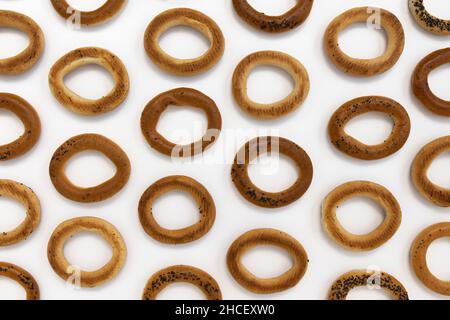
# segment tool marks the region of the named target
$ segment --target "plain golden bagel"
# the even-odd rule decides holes
[[[444,100],[438,97],[431,91],[428,80],[429,75],[432,71],[441,66],[450,62],[450,48],[447,48],[439,50],[433,52],[420,61],[415,70],[412,77],[412,90],[417,99],[429,110],[435,114],[450,117],[450,101]]]
[[[368,181],[352,181],[344,184],[334,189],[324,200],[322,204],[322,225],[327,233],[338,245],[349,250],[356,251],[369,251],[378,248],[392,238],[400,226],[402,218],[402,213],[399,203],[389,190],[382,186]],[[339,206],[346,201],[355,197],[366,197],[377,203],[385,211],[385,217],[382,223],[373,231],[364,235],[358,235],[348,232],[340,223],[335,212]]]
[[[100,202],[112,197],[117,193],[125,186],[129,179],[131,170],[131,164],[126,154],[117,144],[105,137],[97,134],[83,134],[71,138],[61,145],[55,152],[50,163],[49,171],[52,182],[54,186],[60,194],[69,199],[77,202],[86,203]],[[68,161],[77,154],[85,151],[97,151],[103,154],[113,162],[117,169],[115,175],[110,179],[95,187],[84,188],[74,185],[67,177],[65,173],[65,168]]]
[[[9,93],[0,93],[0,109],[5,109],[15,114],[21,121],[24,127],[24,131],[22,135],[14,141],[5,145],[0,145],[0,161],[5,161],[14,159],[30,151],[36,144],[40,137],[41,131],[41,124],[39,116],[33,107],[26,101],[20,97]]]
[[[18,55],[0,60],[0,75],[17,75],[25,72],[35,65],[40,58],[44,50],[45,44],[45,39],[42,30],[32,19],[25,15],[12,11],[0,10],[0,28],[13,28],[23,32],[29,37],[29,45],[21,52]]]
[[[401,23],[396,16],[386,10],[380,8],[362,7],[357,7],[349,10],[340,15],[332,21],[326,30],[324,38],[324,45],[326,53],[331,61],[340,69],[349,75],[367,77],[383,73],[393,67],[399,59],[403,51],[405,43],[405,37],[403,28]],[[367,23],[380,21],[380,23],[387,35],[388,42],[386,50],[384,54],[374,59],[361,59],[350,57],[341,50],[339,46],[339,33],[354,23]],[[378,13],[380,14],[379,20],[375,18]]]
[[[199,239],[209,232],[214,223],[216,215],[216,210],[214,201],[206,188],[198,182],[186,176],[171,176],[159,180],[153,184],[145,191],[140,200],[139,205],[139,216],[141,224],[147,234],[158,241],[169,244],[185,244]],[[193,197],[197,204],[199,211],[199,219],[197,223],[191,226],[177,230],[172,230],[166,229],[160,226],[154,217],[152,207],[156,199],[173,190],[177,190],[182,191]]]
[[[286,206],[294,202],[303,196],[309,188],[312,182],[313,174],[313,166],[310,158],[306,152],[299,146],[293,142],[281,137],[272,137],[258,137],[246,143],[236,155],[232,168],[231,173],[232,180],[237,189],[244,198],[250,202],[258,206],[268,208],[278,208]],[[293,160],[299,169],[300,173],[298,178],[294,184],[286,190],[276,193],[264,191],[255,185],[251,180],[248,174],[248,168],[251,161],[266,153],[277,153],[285,155]]]
[[[429,32],[433,33],[437,35],[450,35],[450,20],[441,19],[429,13],[425,7],[424,0],[408,0],[409,4],[409,8],[412,15],[420,27]]]
[[[394,100],[385,97],[375,96],[367,96],[354,99],[344,104],[334,113],[329,122],[328,131],[332,144],[340,151],[352,157],[363,160],[378,160],[389,156],[395,153],[402,148],[407,141],[411,130],[411,125],[409,116],[404,107]],[[376,145],[367,145],[347,134],[345,130],[346,125],[354,118],[369,112],[380,112],[385,114],[392,120],[393,126],[391,134],[383,143]]]
[[[128,73],[125,66],[119,58],[112,53],[104,49],[95,47],[86,47],[74,50],[68,53],[58,60],[52,67],[49,74],[49,85],[52,93],[61,105],[74,112],[82,115],[89,116],[101,114],[109,112],[115,109],[124,102],[128,94],[130,85]],[[79,67],[90,64],[99,65],[107,70],[113,78],[115,83],[113,89],[105,96],[98,99],[89,99],[81,97],[67,87],[64,82],[64,77]]]
[[[200,12],[186,8],[178,8],[168,10],[160,14],[152,20],[145,31],[144,44],[147,54],[154,63],[161,69],[173,74],[181,76],[191,76],[206,72],[219,62],[224,53],[225,43],[224,37],[219,27],[212,19]],[[159,40],[162,34],[171,28],[180,25],[190,27],[195,29],[202,33],[211,43],[209,50],[198,58],[190,59],[177,59],[164,52],[159,45]]]
[[[88,288],[99,286],[111,280],[117,275],[124,265],[127,253],[126,245],[119,231],[113,225],[106,221],[95,217],[82,217],[65,221],[57,226],[50,238],[47,249],[47,254],[49,262],[54,271],[64,280],[73,280],[75,285]],[[111,260],[101,268],[95,271],[90,272],[81,270],[77,267],[70,264],[65,257],[64,252],[65,243],[72,237],[81,232],[89,232],[96,233],[111,245],[113,251]]]
[[[233,5],[236,12],[246,23],[255,28],[268,33],[280,33],[289,31],[301,25],[308,17],[313,6],[313,0],[297,0],[297,4],[291,9],[282,15],[274,16],[267,15],[254,9],[248,2],[248,0],[233,0]]]
[[[196,90],[189,88],[178,88],[163,93],[157,96],[148,103],[143,112],[141,118],[141,129],[145,138],[152,148],[168,156],[175,157],[192,157],[203,152],[217,140],[220,134],[222,127],[222,120],[220,111],[214,101],[204,94]],[[169,141],[157,131],[157,126],[162,113],[170,106],[182,107],[189,106],[202,110],[206,115],[208,121],[208,125],[206,133],[200,140],[188,145],[178,145]]]
[[[415,158],[412,165],[411,174],[413,182],[418,191],[429,201],[440,207],[450,207],[450,189],[439,186],[433,183],[428,177],[428,170],[435,159],[446,152],[450,151],[450,136],[445,136],[431,142],[422,148]]]
[[[189,283],[199,288],[204,294],[207,300],[222,300],[222,294],[219,286],[215,279],[205,272],[197,268],[191,266],[177,265],[162,270],[154,274],[148,281],[144,289],[142,300],[156,300],[160,292],[172,284],[177,283]]]
[[[347,273],[338,278],[331,287],[328,294],[328,300],[346,300],[348,293],[353,289],[359,287],[367,286],[371,287],[378,286],[389,294],[393,300],[409,300],[408,293],[402,284],[393,276],[384,272],[375,273],[362,270],[356,270]]]
[[[109,20],[119,13],[126,3],[126,0],[107,0],[102,6],[95,10],[91,11],[80,11],[70,6],[67,0],[51,0],[52,5],[58,14],[67,21],[68,21],[74,24],[79,24],[84,26],[97,25],[105,22]]]
[[[254,117],[262,119],[274,119],[289,114],[298,108],[304,101],[309,93],[310,83],[308,73],[304,66],[295,58],[287,54],[276,51],[259,51],[251,54],[244,58],[235,69],[232,81],[232,90],[235,101],[243,111]],[[248,96],[247,87],[247,82],[250,74],[256,67],[267,65],[276,67],[286,71],[291,76],[295,83],[293,91],[285,98],[277,102],[269,104],[263,104],[252,101]]]
[[[450,296],[450,282],[438,279],[437,277],[432,274],[427,265],[427,251],[432,242],[438,239],[450,237],[450,223],[446,222],[442,222],[431,226],[422,231],[415,239],[412,245],[410,253],[411,264],[416,275],[423,284],[431,290],[443,295]]]
[[[20,183],[10,180],[0,180],[0,197],[7,197],[20,203],[26,210],[26,218],[19,226],[12,230],[7,232],[0,232],[0,247],[9,246],[25,240],[30,236],[39,225],[41,218],[41,209],[40,202],[35,193],[28,187]]]
[[[13,264],[4,262],[0,262],[0,276],[8,278],[16,282],[22,286],[25,290],[26,294],[26,300],[40,300],[40,292],[38,284],[34,278],[30,273],[18,266]]]
[[[281,231],[273,229],[255,229],[244,234],[234,241],[227,253],[227,263],[229,272],[238,283],[249,291],[259,294],[270,294],[284,291],[297,285],[304,275],[306,271],[309,260],[306,252],[301,244],[295,239],[289,235]],[[242,264],[241,259],[245,253],[257,246],[268,246],[266,245],[278,247],[287,251],[293,260],[293,267],[283,274],[275,278],[266,279],[258,278],[253,274]]]

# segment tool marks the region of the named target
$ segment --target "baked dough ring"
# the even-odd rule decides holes
[[[207,273],[197,268],[191,266],[177,265],[162,270],[156,273],[148,280],[142,296],[142,300],[155,300],[161,291],[172,284],[177,283],[189,283],[199,288],[204,294],[207,300],[222,300],[222,294],[219,286],[215,279],[213,278]]]
[[[222,128],[222,120],[220,112],[214,101],[202,93],[196,90],[188,88],[178,88],[163,93],[154,98],[148,103],[143,112],[141,118],[141,129],[145,138],[152,148],[168,156],[175,157],[192,157],[203,152],[212,144],[217,140]],[[176,107],[191,106],[197,108],[205,112],[208,120],[208,126],[206,134],[200,140],[188,145],[177,145],[169,141],[157,131],[157,125],[161,115],[170,106],[178,106]]]
[[[411,172],[413,182],[419,192],[429,201],[440,207],[450,207],[450,189],[439,186],[430,181],[427,175],[429,169],[433,161],[443,153],[450,151],[450,136],[445,136],[433,141],[422,148],[414,160]]]
[[[25,49],[16,56],[2,59],[0,59],[0,74],[7,75],[17,75],[25,72],[35,65],[40,58],[44,50],[45,44],[45,39],[42,31],[38,24],[27,16],[13,11],[0,10],[0,27],[14,28],[26,33],[29,39],[29,44],[26,49]]]
[[[421,103],[428,109],[435,114],[450,117],[450,101],[444,100],[439,98],[431,91],[428,80],[429,74],[435,69],[445,64],[450,63],[450,48],[444,48],[446,49],[437,50],[430,54],[420,61],[415,70],[412,79],[412,87],[414,94]]]
[[[95,25],[103,23],[109,20],[115,16],[123,8],[127,1],[125,0],[107,0],[102,6],[95,10],[91,11],[80,11],[75,9],[70,6],[67,0],[50,0],[54,8],[59,15],[66,20],[75,19],[74,23],[79,23],[86,26]],[[77,14],[80,16],[75,16]]]
[[[92,288],[103,284],[109,281],[117,275],[124,265],[127,253],[126,245],[119,231],[111,224],[103,219],[92,217],[81,217],[65,221],[56,227],[49,241],[47,251],[48,259],[53,270],[63,279],[67,281],[69,278],[78,276],[74,272],[80,271],[79,275],[79,279],[73,279],[83,287]],[[76,234],[82,232],[92,232],[99,235],[111,245],[113,252],[111,260],[101,268],[95,271],[90,272],[84,271],[70,264],[65,257],[64,252],[65,243]]]
[[[404,31],[401,23],[396,16],[384,9],[365,7],[357,7],[349,10],[340,15],[332,21],[326,30],[324,40],[325,51],[332,62],[345,73],[355,76],[362,76],[367,77],[383,73],[393,67],[399,59],[404,49],[405,39]],[[359,59],[350,57],[340,49],[338,40],[340,32],[352,24],[362,22],[366,23],[372,21],[376,14],[372,10],[379,10],[380,14],[380,21],[381,25],[386,32],[388,40],[388,44],[384,54],[374,59]]]
[[[297,0],[297,4],[287,12],[278,16],[270,16],[256,10],[248,3],[248,0],[233,0],[233,5],[236,12],[246,23],[257,29],[270,33],[280,33],[289,31],[301,25],[308,17],[313,5],[313,0]]]
[[[165,11],[153,19],[146,29],[144,39],[144,44],[147,54],[154,63],[160,68],[170,73],[181,76],[191,76],[206,72],[219,62],[224,53],[225,43],[224,37],[218,25],[209,17],[198,11],[186,8],[178,8]],[[164,52],[159,45],[159,39],[164,32],[171,28],[180,25],[187,26],[195,29],[202,33],[210,41],[211,45],[208,51],[199,57],[192,59],[177,59]]]
[[[393,300],[409,300],[408,293],[402,284],[393,276],[384,272],[380,272],[378,276],[376,273],[368,272],[361,270],[356,270],[347,273],[338,278],[331,287],[328,294],[328,300],[346,300],[348,293],[354,288],[372,285],[377,285],[389,293]]]
[[[25,220],[17,227],[14,230],[0,233],[0,247],[9,246],[27,239],[34,231],[40,223],[41,211],[40,201],[32,190],[23,184],[10,180],[0,180],[0,197],[4,196],[16,200],[27,210]]]
[[[40,300],[40,292],[39,287],[36,281],[30,273],[18,266],[13,264],[4,262],[0,262],[0,276],[6,277],[11,279],[18,283],[25,289],[26,293],[26,300]]]
[[[352,157],[363,160],[378,160],[389,156],[395,153],[402,148],[408,139],[411,129],[410,118],[405,108],[395,101],[386,97],[374,96],[367,96],[354,99],[346,103],[335,112],[330,120],[328,127],[328,131],[332,144],[340,151]],[[393,123],[393,129],[389,137],[383,143],[376,145],[367,145],[352,137],[345,132],[346,125],[354,118],[369,112],[381,112],[389,116]]]
[[[258,206],[268,208],[278,208],[289,205],[303,196],[309,188],[311,184],[313,176],[313,166],[310,158],[306,152],[299,146],[292,142],[284,138],[278,137],[258,137],[246,143],[237,154],[232,167],[231,174],[233,182],[242,196],[250,202]],[[255,185],[251,180],[248,174],[248,168],[251,161],[264,154],[273,152],[278,152],[291,158],[296,164],[299,169],[300,173],[298,178],[294,184],[286,190],[276,193],[264,191]]]
[[[347,249],[354,251],[369,251],[378,248],[392,238],[400,226],[402,218],[402,214],[400,206],[396,199],[387,189],[380,185],[366,181],[354,181],[343,184],[332,191],[324,200],[322,204],[322,224],[325,230],[332,239],[339,245]],[[349,232],[340,224],[336,215],[336,209],[344,202],[354,197],[360,196],[366,197],[374,201],[384,209],[385,214],[385,218],[381,225],[377,227],[374,231],[364,235],[356,235]]]
[[[12,142],[5,145],[0,145],[0,161],[7,161],[19,157],[32,149],[39,139],[41,132],[41,125],[39,117],[34,108],[26,101],[20,97],[12,94],[4,93],[0,93],[0,109],[5,109],[15,114],[20,119],[24,126],[24,133],[19,138]]]
[[[108,199],[120,191],[125,186],[129,179],[131,170],[130,162],[126,154],[117,144],[105,137],[97,134],[83,134],[69,139],[56,150],[51,160],[49,171],[52,182],[55,187],[60,194],[69,199],[78,202],[86,203],[99,202]],[[93,150],[101,152],[115,164],[117,171],[115,175],[110,179],[95,187],[83,188],[74,185],[67,177],[64,172],[66,164],[74,155],[87,150]]]
[[[95,47],[86,47],[74,50],[66,54],[55,63],[51,69],[49,75],[49,86],[54,96],[61,105],[76,113],[83,115],[95,115],[109,112],[121,105],[128,95],[129,89],[129,77],[126,68],[120,59],[110,52],[104,49]],[[84,65],[90,64],[96,64],[106,69],[112,76],[115,82],[114,88],[105,96],[99,99],[89,99],[81,97],[67,87],[64,83],[64,77],[76,69]]]
[[[297,285],[306,272],[309,259],[302,245],[295,239],[286,233],[273,229],[255,229],[244,234],[234,241],[227,253],[227,263],[229,271],[235,280],[243,287],[252,292],[259,294],[269,294],[284,291]],[[267,245],[276,246],[287,251],[293,260],[293,266],[290,270],[275,278],[265,279],[258,278],[253,274],[242,264],[241,259],[245,253],[257,246],[265,246]]]
[[[422,231],[413,242],[410,253],[411,264],[416,275],[424,285],[431,290],[440,294],[450,296],[450,282],[441,280],[434,276],[428,268],[426,257],[428,249],[432,242],[438,239],[446,237],[450,237],[450,223],[446,222],[442,222],[431,226]]]
[[[416,21],[420,27],[429,32],[439,35],[450,35],[450,20],[441,19],[436,17],[428,12],[425,7],[422,0],[408,0],[409,4],[409,8],[411,13]]]
[[[285,115],[297,109],[304,101],[309,93],[310,83],[308,73],[304,66],[295,58],[287,54],[276,51],[259,51],[251,54],[242,60],[236,68],[233,75],[232,84],[232,89],[235,100],[242,110],[254,117],[262,119],[274,119]],[[251,71],[257,67],[264,65],[270,65],[284,70],[289,73],[295,83],[293,91],[285,98],[275,103],[267,104],[256,103],[249,98],[247,91],[247,82]]]
[[[139,203],[139,216],[141,224],[148,235],[161,242],[171,244],[185,244],[197,240],[205,235],[212,227],[214,223],[216,215],[216,209],[213,199],[205,187],[191,178],[183,176],[171,176],[159,180],[149,187],[142,196]],[[152,208],[153,204],[158,198],[173,190],[180,190],[187,193],[193,197],[196,202],[199,209],[200,218],[197,223],[189,227],[177,230],[171,230],[161,227],[154,218]]]

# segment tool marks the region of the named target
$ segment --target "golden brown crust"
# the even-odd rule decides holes
[[[308,189],[311,184],[313,176],[313,166],[310,158],[306,152],[299,146],[285,138],[268,136],[270,137],[258,137],[246,143],[237,154],[234,161],[231,172],[232,179],[234,184],[243,197],[252,203],[258,206],[268,208],[278,208],[289,205],[299,199]],[[298,178],[292,186],[285,190],[277,193],[267,192],[257,187],[251,180],[248,174],[248,168],[251,161],[264,154],[272,152],[278,152],[287,156],[295,162],[299,169],[300,173]]]
[[[40,201],[32,190],[23,184],[10,180],[0,180],[0,197],[3,196],[16,200],[26,209],[26,218],[20,225],[13,230],[6,232],[0,232],[0,247],[12,245],[27,239],[39,225],[41,216],[41,210]]]
[[[446,237],[450,237],[450,223],[446,222],[442,222],[431,226],[422,231],[415,239],[410,250],[410,258],[413,269],[416,275],[424,285],[431,290],[440,294],[450,296],[450,282],[441,280],[434,276],[429,269],[427,263],[427,251],[432,242],[438,239]]]
[[[450,189],[439,186],[430,181],[427,174],[430,167],[433,161],[442,154],[450,150],[450,136],[446,136],[435,140],[423,147],[414,160],[411,171],[412,180],[418,191],[429,201],[440,207],[450,207]]]
[[[378,286],[382,289],[388,292],[393,300],[409,300],[408,293],[404,287],[396,278],[389,274],[384,272],[376,273],[359,270],[354,270],[343,275],[336,280],[331,287],[328,294],[328,300],[346,300],[348,293],[354,288],[366,286]]]
[[[214,223],[216,215],[216,209],[213,199],[205,187],[191,178],[184,176],[171,176],[159,180],[149,187],[142,196],[139,203],[139,216],[141,224],[148,235],[161,242],[171,244],[185,244],[197,240],[205,235],[212,227]],[[199,209],[200,218],[197,223],[186,228],[175,230],[166,229],[160,226],[154,217],[152,207],[157,198],[173,190],[180,190],[187,193],[193,197],[196,202]]]
[[[79,270],[79,279],[74,279],[75,282],[79,281],[80,286],[90,288],[101,285],[115,277],[124,265],[127,253],[126,245],[119,231],[111,224],[105,220],[93,217],[82,217],[65,221],[59,225],[54,231],[48,243],[47,254],[50,264],[53,269],[62,279],[67,280],[72,277],[76,277],[77,270]],[[74,235],[81,232],[92,232],[98,234],[111,245],[113,251],[111,260],[101,268],[95,271],[89,272],[81,270],[68,262],[64,255],[64,244]]]
[[[148,103],[143,112],[141,118],[141,129],[145,138],[152,148],[168,156],[175,157],[192,157],[203,152],[212,144],[217,140],[222,128],[222,120],[220,112],[214,101],[202,93],[196,90],[188,88],[178,88],[163,93],[157,96]],[[179,107],[190,106],[197,108],[205,112],[208,122],[208,126],[206,134],[200,140],[188,145],[177,145],[169,141],[157,131],[157,125],[161,115],[170,106],[175,106]]]
[[[325,51],[332,62],[345,73],[355,76],[362,76],[367,77],[383,73],[393,67],[399,59],[404,49],[405,39],[404,31],[401,23],[396,16],[384,9],[367,7],[357,7],[349,10],[340,15],[332,21],[325,32],[324,41]],[[368,22],[372,20],[375,13],[376,15],[379,9],[381,27],[385,30],[388,40],[388,44],[384,54],[374,59],[359,59],[350,57],[340,49],[338,40],[340,32],[352,24],[360,22]]]
[[[287,54],[276,51],[260,51],[249,55],[242,60],[236,68],[233,75],[232,84],[232,89],[235,100],[242,110],[257,118],[264,119],[274,119],[289,114],[298,108],[304,101],[309,93],[310,85],[309,77],[306,69],[297,59]],[[269,65],[277,67],[288,72],[295,82],[294,90],[285,98],[275,103],[267,104],[256,103],[249,98],[247,91],[247,84],[248,78],[253,69],[262,65]]]
[[[161,291],[172,284],[177,283],[189,283],[199,288],[204,294],[207,300],[222,300],[222,294],[219,286],[215,279],[205,272],[195,267],[182,265],[178,265],[176,266],[171,266],[156,273],[148,280],[142,296],[142,300],[155,300]]]
[[[40,292],[39,287],[36,281],[30,273],[18,266],[10,263],[4,262],[0,262],[0,275],[11,279],[15,281],[21,285],[25,289],[26,293],[26,300],[40,300]]]
[[[26,101],[20,97],[9,93],[0,93],[0,109],[5,109],[15,114],[20,119],[24,126],[24,133],[19,138],[12,142],[5,145],[0,145],[0,161],[7,161],[18,157],[24,154],[33,148],[39,139],[41,132],[41,125],[39,117],[34,108]]]
[[[77,202],[87,203],[98,202],[105,200],[113,196],[117,193],[125,186],[129,179],[131,170],[131,164],[126,154],[117,144],[105,137],[97,134],[82,134],[69,139],[56,150],[51,160],[49,170],[50,176],[53,184],[59,193],[67,198]],[[87,150],[94,150],[102,153],[112,161],[117,169],[115,175],[110,179],[95,187],[83,188],[76,186],[69,180],[65,174],[65,167],[67,163],[74,155]]]
[[[425,7],[423,0],[408,0],[409,4],[409,8],[411,13],[416,21],[420,27],[429,32],[433,33],[437,35],[450,35],[450,20],[441,19],[436,17],[428,12]]]
[[[302,245],[295,239],[286,233],[273,229],[255,229],[244,234],[234,241],[227,253],[227,263],[229,271],[235,280],[242,286],[248,290],[260,294],[269,294],[284,291],[297,285],[304,275],[309,261],[306,253]],[[256,246],[264,246],[267,245],[279,247],[287,251],[293,260],[293,267],[283,274],[275,278],[265,279],[258,278],[253,274],[242,264],[241,259],[244,254]]]
[[[343,184],[332,191],[324,200],[322,204],[322,224],[325,230],[328,234],[336,243],[345,248],[354,251],[369,251],[378,248],[389,240],[396,232],[401,224],[402,216],[401,208],[395,197],[387,189],[380,185],[366,181],[354,181]],[[349,232],[342,226],[338,220],[336,213],[336,209],[344,202],[354,197],[362,197],[366,197],[374,201],[384,209],[385,215],[384,221],[373,231],[364,235],[356,235]]]
[[[256,10],[249,4],[247,0],[233,0],[233,5],[236,12],[246,23],[259,30],[270,33],[278,33],[290,31],[303,23],[308,17],[313,5],[313,0],[297,0],[297,4],[291,9],[282,15],[276,16],[270,16]]]
[[[78,18],[80,24],[85,26],[96,25],[103,23],[109,20],[119,13],[126,3],[126,0],[107,0],[102,6],[95,10],[91,11],[80,11],[70,6],[67,0],[50,0],[54,8],[59,15],[66,20],[71,19],[75,14],[79,14],[79,18],[77,17],[74,22],[78,22]]]
[[[331,118],[328,127],[328,131],[332,144],[340,151],[352,157],[363,160],[378,160],[390,156],[402,148],[408,139],[411,129],[410,119],[408,114],[404,107],[395,101],[386,97],[374,96],[367,96],[354,99],[346,103],[337,110]],[[345,130],[346,125],[354,118],[369,112],[381,112],[389,116],[393,123],[393,129],[389,137],[383,143],[376,145],[368,145],[363,143],[347,134]]]
[[[25,15],[12,11],[0,10],[0,27],[14,28],[26,33],[29,39],[29,44],[26,49],[25,49],[16,56],[3,59],[0,59],[0,74],[7,75],[17,75],[25,72],[35,65],[40,58],[44,50],[45,44],[45,39],[42,30],[32,19]]]
[[[450,101],[444,100],[438,97],[431,91],[428,80],[429,75],[432,71],[441,66],[450,62],[450,48],[447,48],[439,50],[433,52],[420,61],[415,70],[412,77],[412,86],[413,92],[417,99],[428,109],[432,112],[438,115],[450,117]]]
[[[128,94],[130,85],[129,78],[126,68],[120,59],[110,52],[104,49],[95,47],[87,47],[74,50],[65,55],[56,62],[51,69],[49,75],[49,86],[54,96],[61,105],[76,113],[83,115],[97,115],[112,111],[120,105],[126,98]],[[67,87],[64,82],[64,77],[76,69],[87,64],[95,64],[104,68],[109,71],[113,78],[115,83],[114,87],[106,96],[94,100],[81,97]]]
[[[145,31],[144,44],[147,54],[154,63],[160,68],[170,73],[181,76],[191,76],[206,72],[219,62],[224,53],[225,43],[224,37],[219,27],[212,19],[200,12],[186,8],[178,8],[168,10],[160,14],[152,20]],[[169,55],[163,51],[159,45],[159,39],[162,34],[172,27],[180,25],[187,26],[195,29],[199,31],[210,41],[211,45],[208,51],[198,58],[190,59],[178,59]]]

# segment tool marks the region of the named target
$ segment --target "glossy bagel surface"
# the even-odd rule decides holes
[[[276,16],[267,15],[254,9],[248,2],[248,0],[233,0],[233,5],[236,12],[246,23],[255,28],[268,33],[280,33],[289,31],[301,25],[308,17],[313,6],[313,0],[298,0],[295,6],[283,14]]]

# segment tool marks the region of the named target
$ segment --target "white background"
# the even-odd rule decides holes
[[[350,0],[342,1],[316,0],[311,15],[304,25],[286,34],[270,35],[256,31],[241,21],[234,12],[230,0],[132,0],[118,17],[103,26],[72,31],[54,11],[49,0],[0,1],[1,8],[15,10],[30,16],[42,27],[46,38],[45,54],[32,70],[19,77],[0,77],[0,91],[15,93],[29,101],[37,110],[42,120],[43,132],[37,147],[20,159],[0,163],[0,177],[20,181],[34,189],[42,203],[42,222],[34,234],[26,241],[14,246],[0,249],[0,261],[13,262],[30,271],[39,282],[43,299],[139,299],[147,279],[159,269],[176,264],[194,265],[210,273],[219,282],[225,299],[324,299],[331,284],[342,273],[375,265],[397,277],[406,286],[412,299],[436,299],[445,298],[428,290],[416,279],[410,267],[408,253],[413,239],[425,227],[448,219],[449,210],[428,204],[414,189],[409,176],[411,162],[421,147],[436,138],[449,134],[448,118],[435,116],[418,104],[410,92],[410,77],[415,66],[427,53],[450,45],[449,37],[438,37],[423,31],[415,24],[409,13],[406,0]],[[205,164],[200,160],[183,164],[175,163],[150,148],[142,137],[139,125],[140,115],[146,103],[158,93],[180,86],[189,86],[202,91],[215,100],[221,110],[225,132],[220,141],[206,153],[220,164]],[[310,189],[300,200],[285,208],[266,211],[247,202],[235,190],[230,178],[230,164],[237,150],[248,138],[271,131],[297,142],[308,152],[314,162],[315,176]],[[396,14],[403,24],[406,35],[406,48],[399,62],[385,74],[367,79],[347,77],[329,63],[322,50],[322,37],[327,24],[342,11],[361,5],[380,6]],[[357,179],[368,180],[382,184],[394,193],[403,208],[403,222],[395,236],[381,248],[367,253],[353,253],[336,246],[324,233],[320,223],[320,205],[323,198],[338,184]],[[96,216],[108,220],[120,230],[128,246],[128,258],[122,272],[110,282],[96,289],[72,290],[52,271],[46,256],[47,242],[54,228],[64,220],[80,216]],[[112,199],[99,204],[84,205],[69,201],[57,193],[49,180],[48,165],[53,151],[70,136],[88,132],[100,133],[117,142],[128,154],[132,163],[132,176],[126,188]],[[81,46],[99,46],[114,52],[123,60],[130,74],[131,90],[127,101],[113,113],[93,118],[80,117],[60,106],[50,93],[47,82],[48,71],[55,61],[69,51]],[[164,10],[180,6],[190,7],[201,11],[213,18],[222,29],[226,40],[225,56],[213,70],[199,77],[182,78],[169,75],[157,69],[146,56],[143,46],[143,33],[151,19]],[[294,113],[277,121],[259,121],[246,116],[233,101],[230,86],[233,70],[241,59],[252,52],[267,49],[284,51],[299,59],[310,73],[311,90],[306,102]],[[174,174],[189,175],[206,186],[214,198],[217,206],[217,220],[211,232],[197,242],[177,247],[160,244],[145,234],[138,221],[137,204],[142,192],[157,179]],[[383,95],[398,100],[408,111],[412,121],[411,136],[404,148],[389,158],[373,162],[358,161],[341,154],[330,145],[326,132],[327,123],[334,110],[347,101],[362,95]],[[225,262],[226,251],[233,240],[246,231],[261,227],[279,228],[297,238],[309,253],[310,261],[306,275],[295,288],[279,294],[264,296],[255,295],[240,287],[229,275]],[[68,243],[65,252],[72,263],[93,271],[109,259],[110,249],[101,239],[90,235],[79,235]],[[261,102],[273,101],[289,92],[291,84],[288,76],[271,68],[261,68],[253,73],[249,83],[251,96]],[[159,221],[166,227],[178,228],[196,222],[195,205],[185,196],[175,193],[158,201],[156,209]],[[68,174],[74,181],[84,186],[97,184],[113,174],[114,168],[108,161],[94,153],[88,153],[69,163]],[[361,57],[372,57],[382,52],[385,44],[383,33],[359,25],[342,33],[341,44],[348,53]],[[354,200],[339,210],[342,221],[351,231],[363,233],[372,230],[383,217],[377,207],[363,200]],[[112,82],[107,73],[96,67],[86,67],[66,78],[69,86],[86,97],[99,97],[111,88]],[[207,42],[195,32],[185,28],[176,28],[162,38],[162,46],[177,57],[194,57],[207,48]],[[260,248],[245,257],[245,264],[259,276],[274,276],[290,267],[289,257],[277,249]],[[390,130],[390,124],[383,116],[369,115],[353,122],[347,130],[365,142],[380,143]],[[189,133],[205,121],[201,113],[188,110],[166,113],[159,129],[170,138],[182,128]],[[295,169],[284,159],[274,175],[264,175],[260,165],[251,168],[252,177],[262,187],[279,191],[295,179]],[[443,240],[433,245],[429,254],[429,262],[434,273],[444,279],[450,280],[449,241]],[[0,230],[10,230],[24,218],[23,208],[11,201],[0,199]],[[14,54],[26,45],[28,39],[19,32],[0,31],[0,56],[5,57]],[[0,111],[0,144],[10,141],[20,134],[20,122],[8,113]],[[450,99],[448,88],[450,69],[447,65],[432,73],[431,80],[433,90],[443,98]],[[437,160],[430,173],[432,180],[450,187],[449,158],[447,153]],[[294,4],[294,0],[251,0],[255,7],[270,14],[280,14]],[[201,293],[187,285],[176,285],[164,291],[160,298],[202,298]],[[24,292],[10,280],[0,279],[0,299],[23,298]],[[449,0],[428,0],[430,11],[444,18],[450,18]],[[352,292],[351,298],[386,298],[385,294],[362,289]],[[93,9],[105,1],[71,0],[71,4],[81,9]],[[231,143],[237,129],[247,130],[248,136],[239,136],[236,144]],[[224,157],[217,156],[222,150],[226,151]]]

